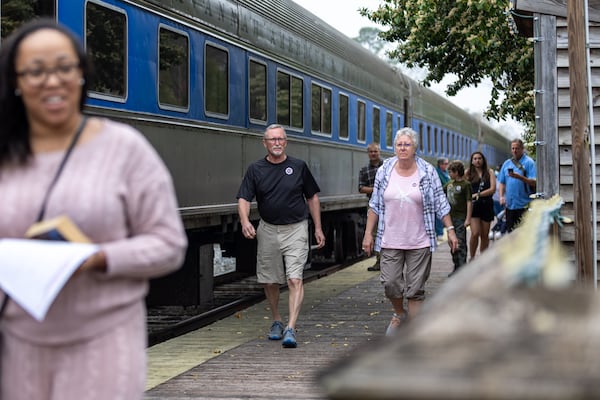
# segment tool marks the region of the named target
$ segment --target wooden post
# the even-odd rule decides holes
[[[579,0],[567,0],[567,7],[569,76],[570,82],[570,103],[574,190],[575,242],[575,253],[578,282],[586,286],[591,286],[593,277],[592,252],[591,226],[590,163],[590,157],[588,145],[586,140],[586,133],[588,125],[587,116],[586,58],[585,53],[585,27],[583,1]]]
[[[536,119],[536,138],[542,144],[536,148],[537,175],[537,193],[543,193],[545,199],[549,199],[554,195],[560,193],[559,168],[560,163],[559,156],[558,119],[557,66],[557,25],[555,16],[535,13],[534,25],[534,36],[543,38],[535,44],[535,88],[539,90],[536,94],[535,103],[536,115],[541,117]]]

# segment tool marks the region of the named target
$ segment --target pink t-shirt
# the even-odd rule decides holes
[[[384,221],[385,227],[382,238],[382,248],[397,249],[418,249],[430,246],[429,238],[425,230],[422,196],[419,187],[419,175],[417,170],[409,177],[400,176],[394,168],[391,174],[389,183],[384,193],[385,211]]]

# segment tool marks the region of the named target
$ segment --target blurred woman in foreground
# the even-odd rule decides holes
[[[28,228],[42,216],[47,219],[66,214],[99,250],[85,261],[63,287],[42,321],[36,320],[15,302],[9,300],[0,321],[3,334],[1,396],[2,400],[73,400],[142,399],[145,385],[146,320],[144,299],[148,289],[148,280],[175,270],[182,263],[187,242],[178,211],[171,178],[156,152],[139,132],[125,125],[96,117],[86,118],[82,113],[89,76],[87,58],[76,37],[69,31],[51,20],[41,19],[24,25],[4,41],[0,53],[0,184],[2,215],[0,221],[0,238],[23,238]],[[64,159],[64,168],[57,172]]]

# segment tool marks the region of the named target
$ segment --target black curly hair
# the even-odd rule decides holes
[[[86,100],[87,88],[89,84],[89,64],[87,55],[77,36],[68,29],[49,18],[40,18],[29,21],[16,30],[4,41],[0,50],[0,167],[13,162],[24,164],[28,161],[32,153],[29,137],[29,126],[24,105],[21,98],[15,93],[17,77],[15,66],[15,60],[19,46],[26,37],[35,32],[42,29],[52,29],[60,32],[69,38],[77,55],[84,80],[80,105],[82,111]]]

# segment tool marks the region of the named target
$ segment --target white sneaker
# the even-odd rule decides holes
[[[490,231],[488,235],[488,239],[491,240],[495,239],[494,238],[494,232],[492,231]]]
[[[494,240],[498,239],[502,237],[502,233],[499,231],[498,231],[494,233]]]

